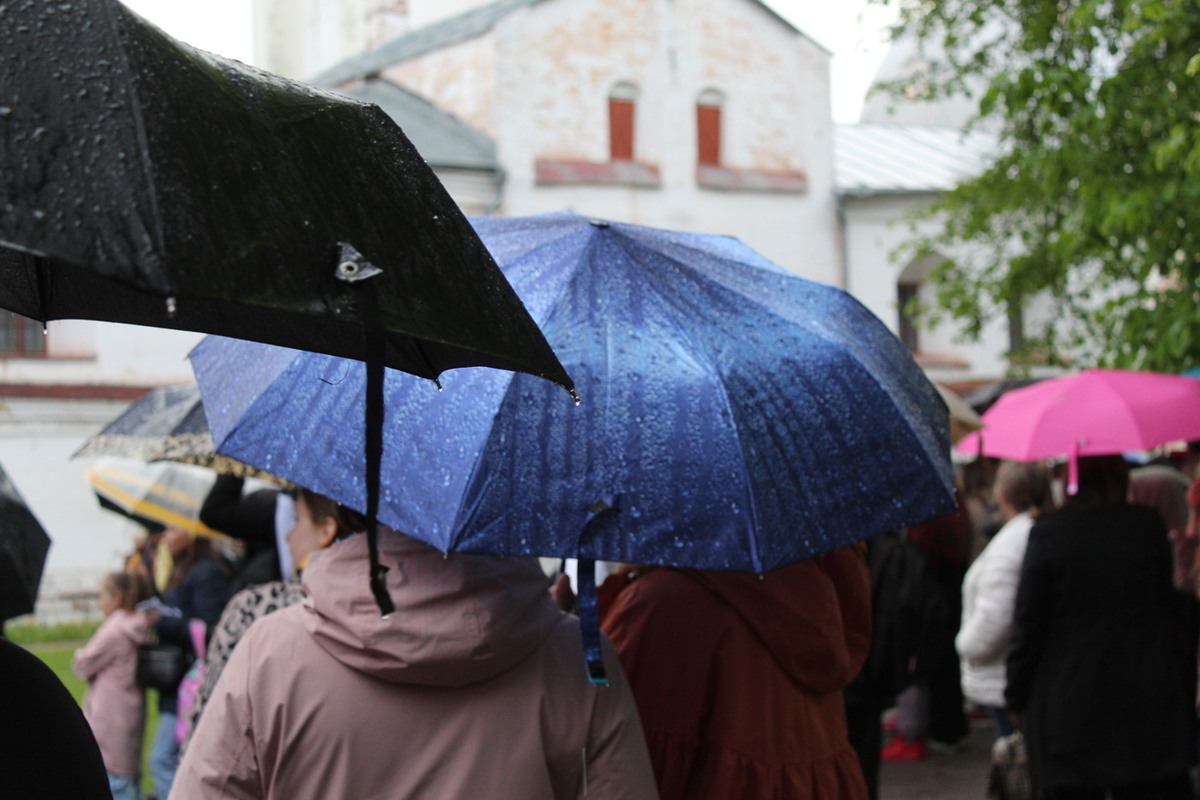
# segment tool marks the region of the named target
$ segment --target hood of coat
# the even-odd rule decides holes
[[[499,675],[523,660],[540,645],[562,618],[549,596],[547,580],[536,559],[452,554],[448,556],[403,534],[381,528],[379,540],[380,562],[388,568],[386,584],[397,610],[384,619],[367,585],[368,561],[366,536],[354,536],[313,555],[301,578],[309,598],[304,601],[305,625],[319,646],[344,665],[388,682],[437,686],[465,686]]]
[[[122,609],[116,609],[108,620],[108,624],[123,637],[138,645],[145,642],[148,636],[150,627],[146,615],[140,611],[133,611]]]
[[[688,570],[684,571],[737,613],[786,675],[810,691],[824,693],[841,690],[854,678],[863,662],[853,651],[861,646],[865,652],[866,642],[856,643],[849,640],[856,626],[843,619],[844,610],[837,587],[817,558],[761,574]]]

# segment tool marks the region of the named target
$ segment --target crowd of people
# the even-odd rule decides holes
[[[958,513],[936,523],[941,532],[956,531],[957,547],[943,535],[929,537],[928,524],[907,542],[929,565],[958,566],[961,583],[941,580],[941,602],[957,605],[949,615],[927,614],[942,641],[952,643],[955,655],[954,686],[946,678],[944,647],[926,646],[924,661],[896,699],[892,739],[881,749],[885,760],[915,760],[927,757],[930,746],[953,750],[966,730],[958,724],[964,710],[987,716],[998,740],[1019,732],[1027,745],[1032,783],[1046,800],[1153,798],[1186,800],[1196,797],[1193,772],[1197,759],[1197,529],[1200,512],[1200,481],[1194,480],[1193,450],[1179,463],[1161,462],[1135,468],[1119,455],[1078,458],[1077,490],[1066,489],[1065,476],[1038,464],[983,460],[971,465]],[[941,705],[942,713],[959,712],[953,724],[938,720],[938,674],[943,676],[941,691],[960,700]],[[915,572],[926,578],[937,568]],[[971,486],[980,471],[987,477]]]
[[[1190,771],[1197,755],[1196,550],[1200,487],[1171,466],[1136,469],[1117,456],[1080,458],[1075,493],[1041,465],[1003,462],[977,486],[962,480],[957,513],[761,575],[618,564],[599,592],[608,686],[595,686],[584,668],[570,590],[533,559],[443,554],[399,532],[382,529],[378,546],[395,612],[382,616],[366,578],[365,518],[312,491],[243,493],[240,479],[220,477],[201,517],[246,541],[247,557],[232,562],[208,539],[176,529],[152,530],[124,570],[104,578],[98,599],[106,620],[74,658],[74,670],[90,684],[84,706],[114,798],[140,798],[145,693],[136,676],[139,646],[148,640],[174,643],[197,659],[196,692],[158,689],[158,727],[147,759],[155,797],[565,797],[697,799],[739,797],[878,798],[880,758],[921,757],[920,744],[931,739],[951,748],[966,735],[968,711],[986,714],[998,739],[1020,731],[1027,741],[1033,781],[1048,800],[1194,797]],[[883,720],[897,720],[890,741]]]

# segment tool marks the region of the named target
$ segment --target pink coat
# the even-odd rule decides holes
[[[116,775],[135,776],[141,773],[141,757],[145,712],[145,692],[135,681],[137,647],[147,638],[148,622],[142,613],[118,609],[109,616],[84,647],[74,653],[73,672],[90,684],[84,700],[83,711],[94,733],[107,771]]]
[[[171,800],[202,798],[469,798],[528,800],[570,798],[652,800],[658,795],[634,701],[611,647],[605,652],[612,685],[595,688],[585,677],[578,621],[554,608],[537,560],[455,555],[448,557],[408,537],[385,530],[381,538],[381,562],[389,568],[386,585],[398,609],[384,620],[368,590],[366,539],[354,536],[314,556],[302,579],[309,599],[256,621],[233,652],[202,717],[173,784]]]

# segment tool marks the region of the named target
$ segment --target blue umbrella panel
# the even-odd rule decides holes
[[[428,381],[390,370],[386,376],[380,521],[447,552],[564,557],[755,572],[780,567],[889,530],[948,512],[954,508],[947,409],[904,346],[878,319],[842,290],[789,275],[735,239],[592,221],[569,213],[537,217],[476,219],[473,224],[573,378],[583,402],[574,405],[554,384],[526,375],[472,367],[444,374],[442,392]],[[332,357],[209,336],[191,355],[218,451],[360,509],[364,508],[362,402],[365,380],[362,364]]]

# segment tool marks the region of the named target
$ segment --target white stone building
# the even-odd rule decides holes
[[[895,263],[892,253],[910,234],[904,217],[983,164],[991,145],[984,134],[964,137],[946,123],[960,124],[963,108],[899,106],[887,99],[868,104],[863,124],[834,126],[830,111],[830,53],[756,0],[255,0],[257,45],[262,66],[375,102],[397,120],[467,214],[521,215],[560,210],[655,226],[735,235],[788,270],[848,289],[907,341],[933,378],[953,384],[1000,378],[1009,341],[1006,320],[996,321],[982,345],[962,345],[951,329],[917,330],[906,326],[898,302],[911,293],[928,293],[928,263]],[[82,475],[88,463],[68,458],[80,443],[149,387],[192,381],[185,355],[200,335],[89,322],[52,322],[46,335],[9,316],[0,326],[0,460],[54,538],[42,596],[96,585],[100,575],[117,565],[132,543],[133,525],[99,509]],[[911,68],[914,56],[900,47],[884,67],[885,75]]]

